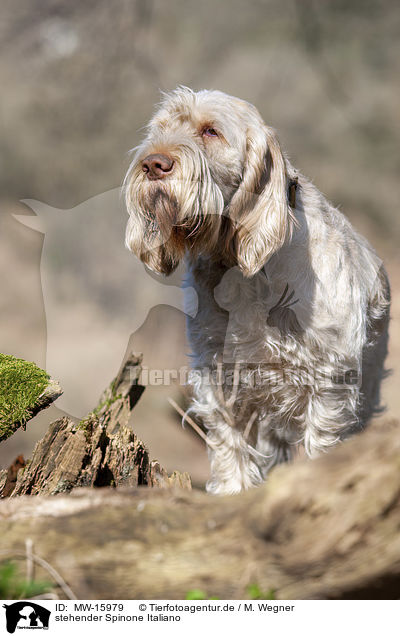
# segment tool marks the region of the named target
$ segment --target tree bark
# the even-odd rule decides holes
[[[74,487],[89,486],[96,487],[128,485],[136,487],[142,485],[165,488],[178,485],[184,488],[192,488],[189,474],[174,473],[170,478],[157,462],[151,462],[147,448],[128,425],[130,416],[144,389],[139,383],[142,356],[131,354],[117,376],[103,394],[96,408],[78,424],[66,417],[60,419],[52,423],[43,439],[37,443],[31,460],[15,474],[14,463],[9,470],[0,472],[0,496],[36,495],[40,494],[51,495],[64,492],[70,492]]]
[[[400,586],[400,439],[398,423],[389,423],[384,428],[376,426],[346,442],[330,453],[314,461],[304,460],[274,468],[266,485],[235,497],[214,497],[198,492],[134,488],[76,489],[69,495],[10,498],[0,502],[0,532],[9,557],[23,549],[26,538],[33,539],[35,553],[49,561],[61,574],[79,598],[110,599],[184,598],[190,589],[201,588],[208,597],[229,598],[246,598],[248,584],[256,584],[266,597],[274,590],[276,599],[321,599],[398,598]]]

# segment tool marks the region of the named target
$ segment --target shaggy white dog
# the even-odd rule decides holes
[[[379,390],[386,350],[389,307],[389,285],[381,262],[367,242],[357,234],[344,216],[327,201],[312,183],[295,170],[281,149],[275,131],[264,123],[254,105],[217,91],[201,91],[179,88],[166,96],[149,124],[145,141],[138,147],[125,180],[126,203],[130,215],[125,242],[153,271],[170,274],[185,255],[187,263],[187,284],[197,289],[200,307],[195,318],[188,320],[188,335],[193,354],[193,412],[200,417],[207,429],[212,474],[206,489],[213,493],[233,493],[260,483],[274,464],[288,460],[301,442],[310,458],[364,427],[379,404]]]

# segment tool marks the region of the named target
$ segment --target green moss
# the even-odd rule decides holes
[[[31,417],[31,413],[37,399],[43,392],[49,382],[49,375],[44,371],[31,362],[16,358],[10,355],[0,354],[0,440],[9,437],[15,430],[14,424],[19,423],[23,424]]]
[[[111,394],[109,397],[99,404],[97,406],[94,410],[90,415],[98,416],[100,412],[104,409],[104,410],[108,410],[112,405],[114,402],[122,398],[122,394],[116,394],[115,389],[113,385],[111,385]]]
[[[92,433],[93,429],[97,422],[96,416],[95,416],[94,412],[90,412],[86,417],[79,421],[79,422],[76,427],[77,429],[85,431],[88,435]]]
[[[97,407],[78,423],[77,428],[86,432],[91,433],[98,422],[98,417],[101,411],[107,410],[111,407],[114,402],[122,398],[122,394],[117,394],[116,392],[115,379],[111,384],[109,388],[109,394],[106,399],[105,399],[96,406]]]

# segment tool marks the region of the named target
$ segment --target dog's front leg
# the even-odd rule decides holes
[[[196,414],[203,422],[207,429],[208,450],[211,466],[211,474],[206,486],[207,492],[214,494],[233,494],[260,484],[263,480],[262,473],[257,461],[258,457],[258,452],[249,445],[244,434],[242,423],[235,419],[225,400],[222,399],[222,392],[210,382],[208,376],[204,375],[192,384],[194,395],[193,404],[190,411]]]
[[[209,431],[207,437],[210,443],[209,448],[209,455],[211,467],[211,475],[206,486],[207,492],[214,494],[234,494],[258,485],[264,480],[254,454],[250,450],[241,433],[214,416],[213,426]]]

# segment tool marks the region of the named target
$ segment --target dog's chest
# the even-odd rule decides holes
[[[300,338],[301,326],[295,311],[299,303],[294,291],[287,282],[279,280],[272,286],[262,271],[251,279],[245,278],[238,268],[208,268],[204,260],[188,272],[187,284],[193,285],[198,297],[198,311],[196,317],[188,320],[188,336],[195,355],[210,362],[217,353],[227,363],[237,361],[252,364],[257,364],[274,361],[278,356],[281,360],[285,347],[284,341],[291,335]]]

